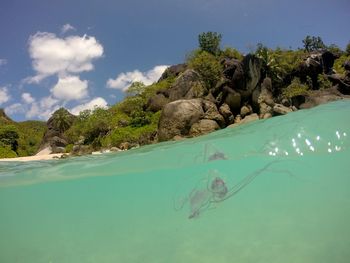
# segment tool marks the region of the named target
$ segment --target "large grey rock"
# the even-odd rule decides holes
[[[259,114],[261,118],[267,113],[271,114],[273,113],[273,109],[274,103],[272,91],[272,83],[270,78],[265,78],[262,84],[261,83],[261,87],[257,87],[254,91],[252,95],[252,101],[255,108],[259,109]]]
[[[186,70],[187,66],[186,64],[179,64],[168,67],[166,70],[165,70],[158,81],[159,82],[168,78],[172,77],[176,77],[180,75],[180,74]]]
[[[205,96],[208,92],[199,74],[195,71],[191,69],[188,69],[178,77],[168,91],[170,101],[173,101],[181,99],[186,99],[199,98]]]
[[[192,125],[190,130],[189,133],[190,136],[197,136],[207,134],[216,130],[220,129],[220,128],[217,122],[213,120],[206,119],[202,119]]]
[[[258,114],[254,113],[252,114],[251,114],[247,116],[243,119],[238,121],[235,123],[228,126],[228,127],[233,128],[239,126],[243,124],[249,123],[254,121],[259,120],[259,118]]]
[[[261,76],[262,64],[261,60],[254,55],[252,54],[247,54],[249,55],[245,56],[242,62],[243,64],[243,68],[245,76],[245,87],[243,87],[238,90],[241,94],[245,98],[249,97],[257,86],[261,79]]]
[[[305,97],[306,102],[300,105],[300,109],[305,109],[310,108],[326,103],[333,101],[345,99],[350,99],[350,95],[345,95],[340,92],[334,87],[332,88],[321,90],[309,91],[308,93]]]
[[[172,139],[175,135],[183,136],[187,136],[192,125],[200,120],[204,116],[204,112],[202,106],[202,99],[193,99],[189,100],[179,100],[166,104],[163,109],[159,122],[158,127],[158,141],[164,141]]]
[[[156,94],[149,98],[149,99],[146,105],[147,109],[148,110],[152,112],[156,112],[162,109],[169,101],[170,100],[163,95],[165,94],[160,93],[158,94]]]
[[[234,118],[234,117],[231,111],[229,106],[225,103],[221,105],[219,109],[220,114],[223,116],[227,124],[231,124],[233,122]]]
[[[275,104],[273,108],[273,111],[278,114],[283,115],[287,114],[293,111],[292,110],[292,109],[285,106],[281,104]]]
[[[237,112],[240,110],[241,104],[241,94],[230,88],[229,87],[225,87],[226,92],[227,90],[227,95],[226,95],[224,103],[226,103],[229,107],[232,112]]]
[[[213,102],[207,100],[203,100],[203,102],[202,107],[203,105],[204,114],[203,119],[207,119],[216,121],[219,126],[223,128],[224,127],[226,126],[225,120],[223,116],[220,114],[216,106]]]

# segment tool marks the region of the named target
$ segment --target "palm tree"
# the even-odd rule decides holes
[[[61,133],[62,133],[68,129],[69,129],[72,124],[74,120],[74,116],[67,111],[66,109],[62,107],[63,108],[58,109],[52,116],[52,123],[55,129],[56,129]]]

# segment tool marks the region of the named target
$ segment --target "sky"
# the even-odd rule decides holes
[[[58,1],[36,0],[0,0],[0,108],[5,108],[5,112],[15,121],[32,120],[47,120],[54,111],[61,107],[65,107],[75,114],[84,109],[91,109],[95,106],[107,107],[123,99],[125,89],[134,81],[141,81],[148,85],[158,80],[160,76],[167,66],[185,62],[186,55],[198,46],[198,34],[209,31],[222,33],[222,47],[234,47],[244,53],[252,51],[258,42],[270,47],[295,48],[302,47],[302,40],[306,35],[320,36],[326,44],[335,44],[344,49],[349,42],[350,0],[239,0],[106,0],[62,0]]]

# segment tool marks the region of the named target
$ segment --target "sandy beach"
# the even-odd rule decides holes
[[[60,158],[63,154],[64,153],[51,154],[51,149],[48,147],[47,147],[33,156],[20,157],[12,158],[4,158],[0,159],[0,162],[14,162],[18,161],[23,162],[30,161],[34,161],[51,160],[56,158]]]

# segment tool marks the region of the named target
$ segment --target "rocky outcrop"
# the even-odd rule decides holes
[[[158,140],[161,141],[171,140],[175,135],[183,136],[187,136],[192,125],[200,120],[204,116],[204,112],[202,106],[202,99],[193,99],[191,100],[179,100],[166,104],[163,110],[159,121],[158,128]]]
[[[57,153],[61,152],[64,147],[68,144],[66,139],[64,133],[72,124],[76,118],[76,117],[63,108],[62,108],[54,112],[47,122],[47,130],[44,135],[42,142],[39,148],[39,151],[47,147],[51,148],[53,153]]]
[[[237,91],[239,91],[244,99],[244,100],[251,96],[261,79],[262,64],[261,60],[254,55],[250,54],[246,55],[242,61],[243,65],[243,69],[245,76],[245,86],[243,87],[237,87]]]
[[[158,140],[163,141],[172,139],[176,136],[189,137],[207,133],[221,128],[226,127],[226,122],[224,117],[220,113],[214,103],[210,101],[198,98],[199,99],[179,100],[166,104],[161,115],[158,127]]]
[[[320,90],[310,91],[309,91],[307,95],[305,95],[305,103],[301,104],[300,107],[302,109],[306,109],[314,107],[319,105],[333,101],[345,99],[350,99],[350,95],[344,95],[335,87],[327,89]]]
[[[188,69],[178,77],[169,89],[168,91],[169,95],[169,101],[173,101],[181,99],[187,99],[200,98],[206,95],[207,95],[208,92],[202,80],[200,74],[195,71],[191,69]]]
[[[156,112],[163,109],[163,108],[169,101],[169,99],[162,93],[158,93],[156,94],[150,98],[149,99],[146,105],[146,109],[149,111],[154,112]]]
[[[202,119],[192,125],[189,132],[189,136],[193,137],[196,136],[207,134],[216,130],[219,130],[220,128],[220,127],[216,121],[208,119]]]
[[[187,66],[187,64],[179,64],[168,67],[166,70],[165,70],[158,81],[159,82],[168,78],[172,77],[176,77],[180,75],[180,74],[186,70]]]

